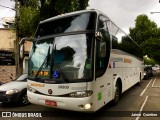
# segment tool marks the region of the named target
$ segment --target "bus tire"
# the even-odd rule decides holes
[[[140,74],[139,81],[137,85],[139,85],[140,86],[142,82],[141,72]]]
[[[116,83],[115,88],[114,100],[113,98],[112,103],[114,105],[118,104],[118,103],[120,100],[121,94],[120,85],[117,81]]]

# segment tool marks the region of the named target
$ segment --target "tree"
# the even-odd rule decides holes
[[[25,37],[35,36],[34,35],[34,33],[38,24],[39,20],[39,11],[35,8],[30,6],[28,7],[23,6],[25,7],[21,7],[19,11],[20,11],[19,14],[20,12],[19,23],[19,36],[20,38]]]
[[[138,16],[137,17],[135,21],[136,22],[135,24],[135,28],[130,28],[130,36],[139,44],[141,44],[147,40],[147,39],[155,36],[155,31],[157,31],[157,26],[155,22],[150,21],[148,17],[146,17],[148,16],[143,14]]]
[[[146,56],[143,57],[143,58],[145,65],[151,65],[153,66],[157,63],[152,59],[151,59]]]
[[[143,14],[138,16],[137,17],[135,21],[136,23],[135,22],[135,26],[134,28],[130,28],[130,35],[139,45],[142,49],[143,50],[143,54],[144,56],[147,55],[151,58],[153,58],[156,62],[157,60],[157,63],[160,58],[160,51],[159,53],[160,45],[160,30],[157,26],[155,22],[151,21],[147,16],[148,15]]]
[[[19,18],[18,22],[19,26],[18,24],[19,30],[19,36],[20,38],[29,36],[33,36],[37,26],[39,22],[39,7],[38,0],[20,0],[19,13]]]
[[[85,9],[88,5],[88,1],[90,0],[66,0],[64,3],[64,0],[19,0],[20,4],[19,11],[19,31],[20,37],[33,36],[35,32],[37,26],[39,22],[40,21],[57,15],[66,13],[74,11],[81,10]]]
[[[90,0],[66,0],[64,3],[64,0],[40,0],[41,5],[40,10],[40,14],[41,20],[51,17],[61,14],[62,14],[74,11],[81,10],[85,9],[88,5],[88,1]]]

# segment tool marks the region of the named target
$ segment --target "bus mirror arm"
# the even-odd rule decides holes
[[[101,32],[96,32],[96,38],[101,41],[102,40],[102,36]]]
[[[33,41],[35,39],[33,37],[29,38],[25,37],[21,39],[19,43],[19,45],[25,44],[23,43],[26,41]]]

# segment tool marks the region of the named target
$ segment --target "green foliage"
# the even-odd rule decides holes
[[[18,21],[19,28],[19,37],[33,36],[35,32],[37,26],[40,20],[43,20],[57,15],[66,13],[74,11],[81,10],[85,9],[88,5],[88,2],[89,0],[53,0],[17,0],[20,2],[19,13],[19,23]]]
[[[18,0],[21,6],[23,6],[30,7],[28,6],[37,7],[39,4],[39,0]]]
[[[150,20],[149,19],[146,14],[145,16],[144,14],[142,15],[137,16],[136,21],[135,19],[136,24],[135,22],[135,26],[134,28],[130,28],[130,36],[139,44],[143,51],[143,54],[144,56],[147,55],[152,58],[156,61],[159,62],[160,56],[160,30],[157,26],[156,23]]]
[[[28,6],[30,7],[22,6],[19,11],[20,15],[19,20],[18,26],[19,24],[19,37],[29,36],[33,36],[37,25],[38,25],[39,17],[39,12],[36,8],[32,7]]]
[[[57,10],[59,13],[60,14],[66,13],[72,11],[76,11],[78,6],[77,0],[72,1],[74,0],[68,0],[64,2],[64,0],[58,0],[56,4],[55,5],[56,12]],[[63,4],[62,5],[62,3],[63,3]]]
[[[74,11],[81,10],[85,9],[88,5],[88,1],[90,0],[65,0],[67,1],[61,0],[40,0],[41,6],[40,10],[41,20],[46,19],[50,17],[56,16],[57,15],[66,13]]]
[[[136,25],[135,23],[135,28],[130,28],[130,36],[139,44],[143,43],[145,41],[149,38],[154,36],[155,31],[157,30],[157,26],[155,22],[150,21],[148,17],[146,16],[148,15],[143,15],[145,14],[137,16],[136,21],[135,19]]]
[[[74,11],[81,10],[86,8],[88,4],[85,3],[88,3],[88,0],[66,0],[64,3],[64,0],[58,0],[56,4],[55,5],[56,12],[57,10],[59,14],[61,14]]]
[[[156,63],[157,62],[153,59],[146,57],[143,58],[144,62],[145,65],[150,65],[154,66]]]

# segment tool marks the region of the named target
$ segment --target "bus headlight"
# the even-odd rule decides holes
[[[92,103],[88,103],[84,105],[80,105],[78,106],[82,109],[86,109],[85,110],[91,109],[92,105]]]
[[[90,109],[91,108],[91,104],[85,104],[84,109]]]
[[[34,93],[37,91],[35,89],[29,86],[27,86],[27,90]]]
[[[94,92],[90,90],[88,91],[81,91],[73,92],[68,95],[71,97],[77,97],[78,98],[91,96],[93,93]]]

